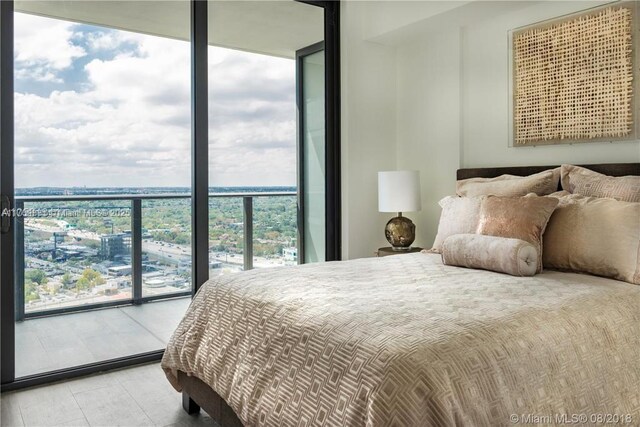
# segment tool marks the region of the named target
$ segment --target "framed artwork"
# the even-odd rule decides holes
[[[638,80],[639,76],[637,12],[638,1],[610,5],[517,29],[511,33],[511,141],[513,147],[524,146],[584,142],[638,140],[639,124]]]

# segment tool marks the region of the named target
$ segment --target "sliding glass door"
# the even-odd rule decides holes
[[[187,308],[192,294],[191,275],[191,140],[189,2],[61,2],[20,2],[13,13],[14,139],[15,214],[12,235],[15,240],[14,316],[15,378],[26,378],[161,351]]]
[[[209,183],[211,194],[209,205],[210,237],[210,273],[211,277],[251,269],[292,265],[310,260],[324,260],[324,246],[316,239],[324,240],[324,230],[307,227],[313,234],[304,234],[297,213],[304,203],[309,203],[304,210],[314,219],[325,217],[324,201],[314,203],[324,196],[324,169],[313,169],[312,199],[306,197],[305,187],[299,185],[298,176],[305,173],[296,159],[301,148],[297,143],[297,126],[302,122],[320,128],[320,133],[314,133],[319,150],[324,150],[324,61],[319,66],[319,86],[314,86],[314,95],[322,101],[303,111],[296,99],[296,88],[299,84],[300,70],[297,66],[296,54],[300,49],[312,44],[322,44],[324,40],[324,9],[312,5],[288,1],[236,2],[210,0],[209,5]],[[321,257],[301,258],[308,237],[314,248],[322,252]],[[322,194],[315,193],[320,186]]]
[[[299,166],[298,185],[300,190],[299,213],[300,232],[302,244],[300,248],[300,260],[305,263],[324,261],[326,256],[326,146],[325,70],[324,42],[319,42],[296,52],[298,88],[297,96],[298,114],[298,162]]]

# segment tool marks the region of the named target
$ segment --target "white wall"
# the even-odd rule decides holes
[[[444,195],[451,193],[450,189],[455,183],[455,171],[458,167],[461,154],[460,149],[460,59],[460,31],[455,28],[409,44],[405,44],[398,48],[397,76],[398,80],[397,103],[397,169],[418,169],[421,174],[421,180],[423,211],[419,213],[407,213],[406,215],[415,221],[417,229],[415,246],[430,247],[435,235],[432,218],[439,218],[440,209],[437,203]]]
[[[368,4],[364,2],[342,2],[341,7],[341,35],[342,121],[342,193],[343,259],[371,256],[378,247],[385,246],[384,226],[388,218],[377,212],[377,171],[395,169],[396,163],[395,141],[396,137],[395,115],[396,111],[396,68],[395,49],[364,40],[364,11]]]
[[[566,144],[553,146],[523,147],[509,148],[509,115],[508,38],[508,30],[597,6],[596,2],[553,2],[555,3],[535,4],[522,10],[496,16],[495,18],[464,27],[464,41],[462,49],[463,63],[462,67],[464,95],[462,100],[463,112],[462,158],[461,162],[463,167],[479,167],[503,165],[543,165],[565,163],[595,163],[640,161],[640,142],[635,142]]]
[[[418,233],[416,245],[430,246],[435,235],[440,212],[437,200],[455,191],[455,171],[461,167],[474,167],[581,163],[640,162],[640,141],[617,143],[596,143],[518,148],[509,147],[509,124],[508,33],[511,29],[596,6],[604,2],[587,1],[545,2],[533,1],[459,3],[457,8],[439,8],[445,11],[437,16],[428,16],[423,2],[415,3],[415,14],[410,13],[408,4],[403,4],[401,13],[393,15],[379,33],[371,29],[390,7],[390,2],[347,2],[342,6],[343,86],[343,127],[343,162],[343,174],[349,178],[343,187],[343,199],[348,208],[347,222],[352,224],[359,218],[370,218],[344,230],[345,249],[342,254],[347,258],[370,255],[370,248],[386,244],[381,230],[387,217],[377,213],[375,171],[387,168],[420,170],[423,189],[423,212],[406,214],[416,222]],[[366,133],[369,139],[365,150],[361,139]],[[395,85],[381,78],[396,78]],[[375,130],[371,128],[371,119],[375,117]],[[415,16],[425,16],[424,20],[416,21]],[[362,27],[370,37],[362,37]],[[431,10],[440,10],[435,4]],[[357,239],[361,244],[352,246]]]

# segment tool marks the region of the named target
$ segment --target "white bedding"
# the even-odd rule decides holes
[[[303,425],[390,426],[511,425],[511,414],[536,415],[616,413],[631,416],[636,426],[640,424],[640,286],[587,275],[546,271],[533,277],[515,277],[492,272],[443,265],[438,255],[417,253],[389,257],[253,271],[211,279],[200,291],[168,344],[162,364],[175,387],[177,370],[198,377],[224,398],[246,425],[294,426]]]

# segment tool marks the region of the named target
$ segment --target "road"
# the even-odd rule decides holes
[[[186,263],[191,260],[191,247],[188,245],[181,245],[147,239],[143,239],[142,248],[143,252],[155,258],[168,265],[179,265],[181,262]],[[25,220],[25,229],[35,230],[50,233],[65,231],[71,237],[96,241],[100,241],[100,234],[86,230],[65,230],[67,222],[59,220],[48,220],[55,222],[56,226],[45,224],[39,221],[32,219]],[[210,261],[220,262],[231,268],[235,268],[242,267],[244,263],[242,254],[233,254],[222,252],[211,252],[209,257]],[[284,261],[281,257],[275,258],[254,257],[254,266],[258,268],[265,268],[285,265]]]

